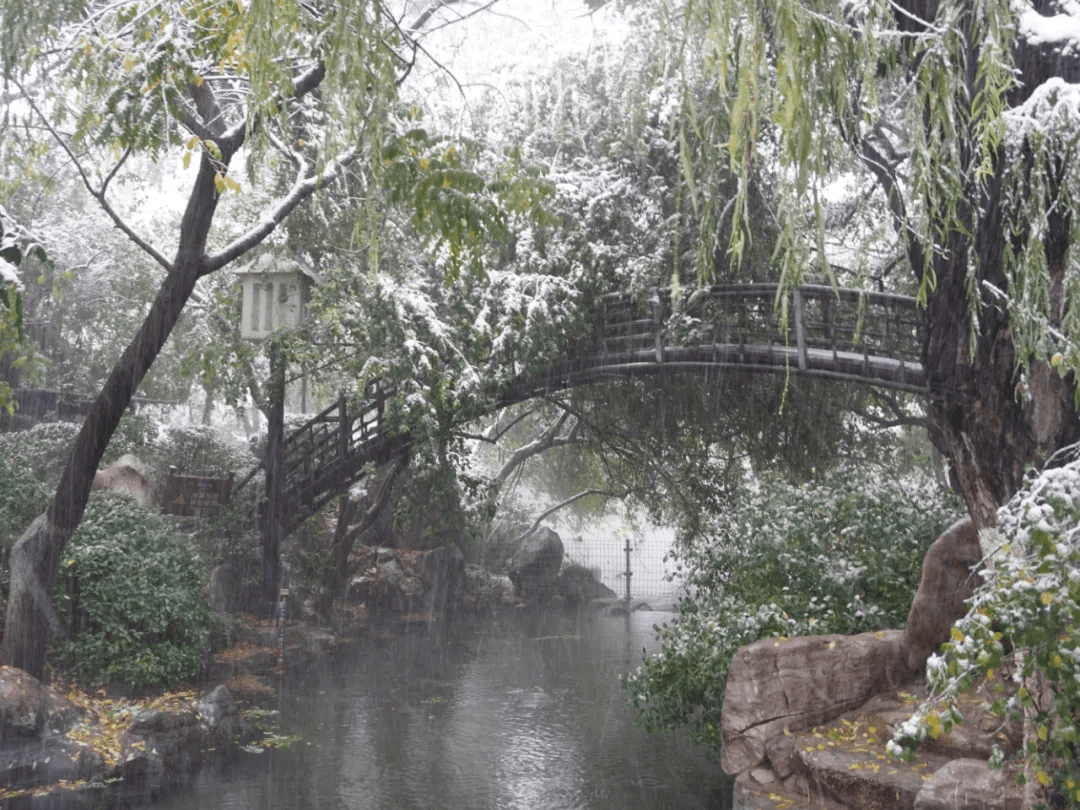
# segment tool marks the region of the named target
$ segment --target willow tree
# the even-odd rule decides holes
[[[88,499],[94,471],[128,403],[171,332],[200,279],[218,271],[261,245],[299,205],[351,168],[368,172],[370,208],[377,205],[384,146],[398,143],[394,112],[397,88],[414,63],[418,47],[414,33],[379,0],[348,0],[330,4],[274,0],[169,0],[120,2],[11,1],[0,10],[7,124],[26,124],[4,132],[11,139],[44,132],[51,147],[60,151],[110,223],[124,233],[161,270],[162,282],[139,330],[111,372],[77,438],[48,511],[34,521],[14,547],[11,557],[11,586],[0,660],[41,676],[50,628],[52,586],[66,544],[78,525]],[[193,169],[176,182],[187,185],[186,204],[173,233],[142,234],[113,191],[118,176],[156,161],[165,173]],[[414,194],[418,222],[460,256],[485,235],[485,213],[470,214],[467,194],[455,193],[453,179],[434,185],[421,179]],[[260,216],[242,223],[227,209],[227,198],[275,177],[282,170],[291,173],[286,192],[269,199]]]
[[[1080,127],[1080,26],[1075,4],[1055,0],[866,0],[706,0],[682,6],[689,31],[707,48],[704,68],[716,87],[714,106],[684,105],[682,128],[713,133],[712,158],[740,176],[740,195],[729,212],[738,223],[729,247],[737,262],[750,234],[746,205],[755,165],[774,161],[781,189],[778,209],[782,235],[776,254],[786,288],[798,283],[806,271],[832,276],[825,240],[836,179],[846,177],[863,197],[885,205],[896,243],[927,316],[928,334],[923,353],[930,393],[928,413],[933,443],[948,456],[971,514],[981,530],[993,530],[997,508],[1019,488],[1026,468],[1080,437],[1075,372],[1080,362],[1080,269],[1073,246],[1078,231],[1073,212],[1080,187],[1080,167],[1075,154]],[[717,220],[727,201],[709,198],[702,166],[683,162],[690,187]]]

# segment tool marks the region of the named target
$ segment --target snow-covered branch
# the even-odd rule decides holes
[[[329,162],[321,173],[306,177],[299,175],[290,191],[247,232],[217,253],[207,257],[202,276],[220,269],[235,259],[249,251],[262,242],[298,205],[309,197],[323,184],[337,178],[347,166],[356,160],[359,154],[354,150],[349,150],[337,158]]]
[[[135,244],[152,258],[167,271],[172,272],[174,266],[145,239],[138,234],[113,208],[105,198],[108,185],[132,151],[128,148],[124,153],[99,187],[94,186],[78,158],[72,151],[68,143],[53,126],[50,121],[39,108],[33,98],[15,78],[11,82],[17,87],[34,112],[39,118],[52,137],[72,162],[86,189],[116,226]]]

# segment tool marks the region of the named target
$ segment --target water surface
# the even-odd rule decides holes
[[[656,649],[652,625],[670,618],[668,613],[644,612],[625,617],[565,614],[531,615],[512,612],[497,618],[469,620],[447,628],[414,629],[382,642],[368,642],[327,666],[284,681],[276,698],[283,732],[302,734],[302,742],[287,750],[246,756],[220,773],[201,775],[193,790],[160,806],[175,810],[328,810],[360,808],[395,810],[439,808],[544,810],[560,808],[679,808],[730,808],[730,783],[714,762],[679,736],[646,734],[635,727],[617,676],[639,665],[643,648]]]

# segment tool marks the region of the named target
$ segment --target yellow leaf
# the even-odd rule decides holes
[[[939,716],[935,713],[931,713],[927,718],[927,721],[930,728],[929,735],[930,733],[931,738],[936,739],[941,735],[942,729]]]
[[[239,195],[241,191],[241,185],[230,176],[224,175],[223,180],[226,187],[231,190],[237,195]]]
[[[1048,774],[1044,770],[1039,770],[1036,775],[1037,780],[1044,786],[1048,785],[1050,781]]]
[[[215,186],[219,194],[225,192],[225,182],[223,176],[220,174],[216,174],[214,178]]]
[[[127,53],[125,57],[124,62],[124,68],[125,72],[130,72],[135,65],[135,61],[134,57],[131,53]]]
[[[952,627],[950,630],[950,634],[953,640],[958,643],[963,642],[964,636],[962,632],[956,627]]]
[[[1047,741],[1048,735],[1048,727],[1044,725],[1039,727],[1037,731],[1039,739],[1044,742]]]
[[[1048,606],[1052,603],[1053,599],[1053,595],[1048,591],[1044,591],[1040,596],[1040,601],[1044,606]]]
[[[189,150],[183,156],[183,165],[184,169],[189,168],[191,160],[192,154]]]
[[[1061,363],[1063,359],[1062,353],[1058,352],[1053,355],[1051,359],[1051,365],[1054,367],[1058,367]]]

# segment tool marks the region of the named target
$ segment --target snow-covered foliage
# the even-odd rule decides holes
[[[1080,715],[1080,448],[1074,446],[1061,451],[1056,461],[1066,463],[1031,476],[1026,486],[998,512],[999,547],[984,571],[985,581],[972,599],[968,614],[952,628],[952,640],[943,646],[943,655],[933,656],[926,669],[932,696],[899,730],[889,747],[893,755],[906,756],[920,740],[946,733],[963,720],[956,698],[987,681],[993,686],[991,709],[1001,716],[1024,717],[1034,731],[1028,748],[1020,754],[1027,764],[1027,772],[1042,785],[1050,788],[1062,807],[1080,807],[1080,732],[1076,726]],[[1005,755],[999,748],[990,762],[1000,767]]]
[[[902,626],[918,582],[923,557],[932,540],[955,518],[958,505],[923,474],[891,475],[877,469],[839,472],[811,485],[795,486],[776,480],[762,480],[756,491],[712,518],[709,534],[679,547],[676,568],[685,579],[690,594],[680,602],[678,620],[660,630],[661,652],[646,658],[640,668],[623,680],[641,725],[652,730],[685,728],[688,735],[719,753],[724,685],[732,657],[742,646],[766,637],[858,632]]]

